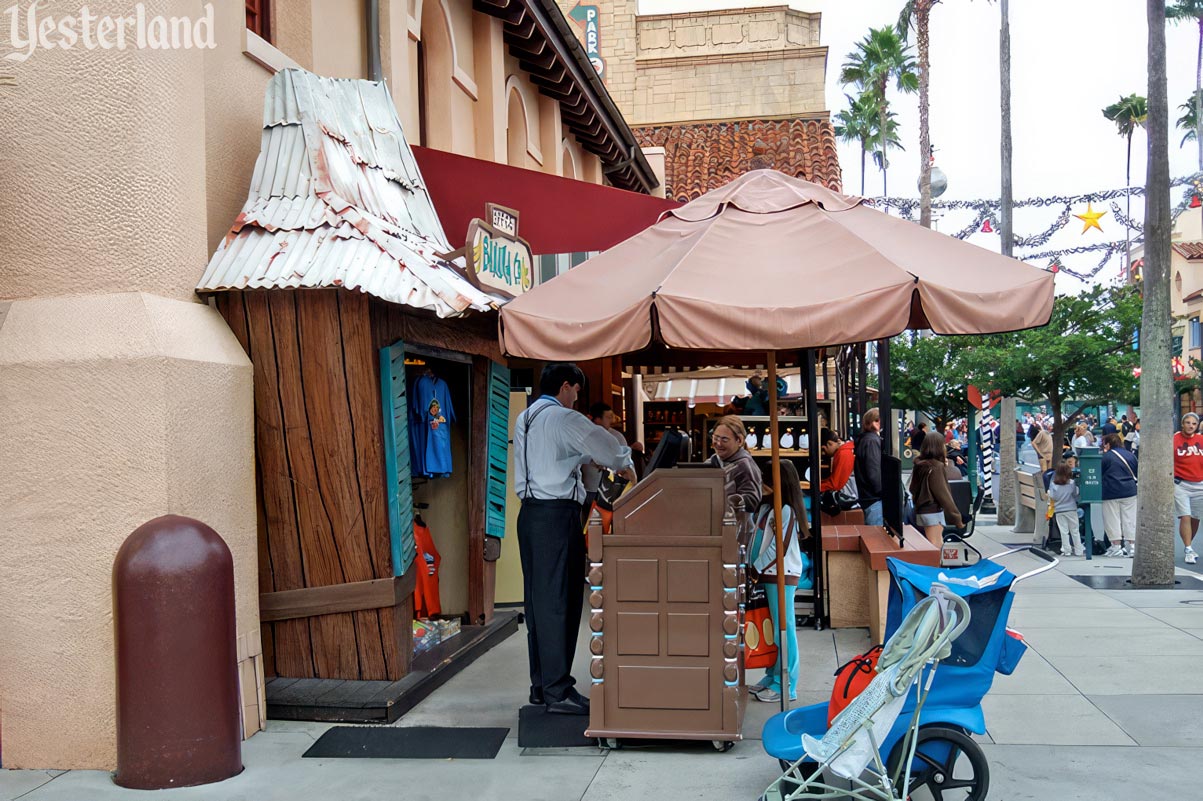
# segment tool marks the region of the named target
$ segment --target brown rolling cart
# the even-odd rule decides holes
[[[723,472],[720,468],[656,470],[615,503],[612,534],[603,536],[598,522],[591,523],[589,535],[590,585],[591,715],[586,736],[610,740],[631,738],[711,740],[722,751],[741,738],[748,693],[743,678],[742,617],[743,574],[735,520],[727,516]]]

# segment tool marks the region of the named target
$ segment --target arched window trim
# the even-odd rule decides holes
[[[534,100],[528,96],[528,90],[524,82],[520,80],[518,75],[514,74],[508,77],[505,86],[504,96],[507,107],[511,96],[511,92],[516,92],[523,110],[523,114],[526,132],[526,152],[541,167],[545,161],[540,147],[532,133],[539,131],[536,122],[532,117],[532,108],[537,108]]]

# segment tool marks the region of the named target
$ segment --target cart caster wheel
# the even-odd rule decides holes
[[[984,801],[989,790],[989,767],[984,751],[960,728],[931,725],[919,729],[910,785],[905,793],[898,787],[897,792],[907,798],[918,797],[947,798],[952,790],[956,798],[966,801]],[[903,740],[895,746],[888,762],[888,770],[892,776],[903,758]]]
[[[603,747],[612,750],[621,750],[621,742],[616,738],[604,738],[603,743]]]
[[[734,745],[733,741],[712,740],[712,744],[716,751],[721,753],[726,752],[732,749]]]

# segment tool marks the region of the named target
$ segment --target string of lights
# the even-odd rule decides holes
[[[1014,247],[1024,260],[1033,262],[1049,259],[1051,268],[1084,281],[1089,281],[1099,274],[1115,256],[1124,254],[1128,248],[1139,245],[1143,240],[1143,225],[1124,213],[1118,201],[1130,197],[1144,197],[1145,186],[1095,191],[1087,194],[1028,198],[1012,203],[1014,209],[1061,207],[1052,224],[1042,231],[1025,236],[1013,235]],[[1109,202],[1112,219],[1132,233],[1129,239],[1035,252],[1027,252],[1048,244],[1056,234],[1070,224],[1074,208],[1082,203]],[[998,215],[1001,203],[996,199],[938,200],[932,202],[933,212],[960,211],[973,211],[972,221],[951,235],[959,239],[965,239],[979,232],[992,233],[1000,230]],[[1186,211],[1197,198],[1203,199],[1203,172],[1171,179],[1171,188],[1186,187],[1179,202],[1172,211],[1173,220]],[[882,198],[872,199],[873,205],[895,213],[905,219],[915,221],[921,208],[917,198]],[[1102,253],[1100,260],[1093,269],[1083,271],[1070,268],[1061,263],[1063,257]]]
[[[1052,206],[1079,205],[1083,203],[1115,200],[1128,197],[1144,197],[1146,187],[1134,186],[1130,188],[1107,189],[1078,195],[1059,195],[1028,198],[1012,202],[1012,207],[1016,209],[1033,207],[1040,208]],[[932,210],[959,210],[988,208],[997,212],[1001,203],[996,197],[970,200],[949,200],[933,199]],[[920,202],[918,198],[880,197],[871,199],[878,207],[886,207],[899,211],[901,215],[909,219],[919,210]],[[1189,184],[1196,185],[1203,184],[1203,172],[1171,179],[1171,188]]]

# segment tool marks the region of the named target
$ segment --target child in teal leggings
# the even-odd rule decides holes
[[[786,641],[784,649],[778,642],[778,662],[768,669],[764,678],[750,689],[757,700],[768,702],[780,701],[781,695],[780,667],[782,650],[786,652],[791,700],[795,700],[798,677],[798,652],[796,628],[793,622],[793,597],[800,582],[807,579],[809,571],[804,563],[800,541],[810,537],[798,474],[790,461],[781,461],[783,537],[783,564],[786,587]],[[781,631],[778,602],[776,536],[773,528],[774,512],[773,498],[775,491],[770,470],[765,468],[763,500],[754,517],[756,530],[749,556],[749,566],[765,589],[775,632]]]

